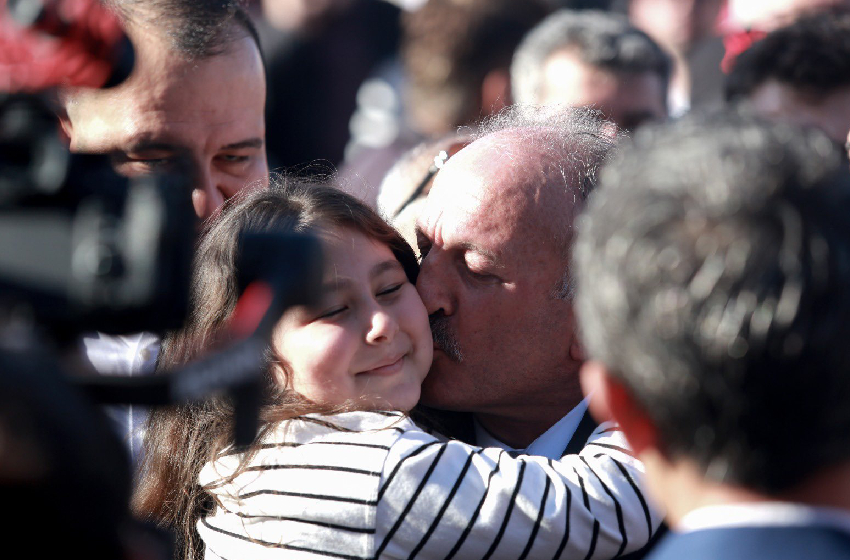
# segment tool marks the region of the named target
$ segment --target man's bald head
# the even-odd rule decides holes
[[[483,122],[473,135],[471,144],[448,163],[455,169],[464,167],[486,180],[491,196],[524,198],[535,207],[532,217],[534,227],[550,229],[563,254],[564,282],[568,284],[569,246],[571,240],[573,219],[596,183],[600,167],[610,155],[618,137],[616,125],[603,120],[599,111],[570,108],[562,105],[545,107],[527,106],[514,106]],[[443,176],[445,183],[451,174],[447,171]],[[439,173],[435,180],[435,190],[440,179]]]
[[[517,107],[500,114],[483,125],[473,142],[453,156],[438,173],[417,223],[417,235],[423,262],[417,286],[431,317],[437,351],[432,369],[423,386],[423,403],[440,408],[473,412],[487,430],[514,446],[524,447],[581,400],[576,373],[581,359],[575,340],[570,296],[572,291],[568,269],[573,217],[595,183],[598,170],[616,141],[616,126],[601,120],[595,112],[586,109]],[[525,433],[504,433],[503,422],[512,417],[529,426]]]

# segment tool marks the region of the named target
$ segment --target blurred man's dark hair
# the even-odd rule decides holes
[[[844,143],[850,128],[850,8],[836,8],[802,17],[790,25],[777,29],[755,43],[738,57],[725,83],[725,99],[730,102],[742,102],[753,107],[756,112],[769,117],[819,127],[835,140]]]
[[[627,392],[657,432],[657,448],[666,461],[692,463],[696,473],[712,483],[741,487],[769,496],[778,496],[827,468],[850,464],[850,291],[850,174],[839,150],[822,132],[735,114],[693,116],[671,126],[643,129],[607,168],[583,218],[576,250],[579,319],[587,350]]]
[[[446,133],[461,125],[470,124],[482,116],[495,112],[510,103],[508,70],[514,50],[526,33],[549,12],[548,4],[541,0],[430,0],[419,9],[403,16],[402,55],[407,77],[409,111],[415,127],[430,136]]]
[[[789,26],[778,29],[752,45],[749,49],[740,55],[728,77],[725,89],[726,99],[732,101],[747,97],[768,80],[775,80],[804,92],[815,94],[824,94],[839,88],[850,86],[850,11],[836,9],[802,18]]]
[[[159,27],[171,40],[174,50],[186,56],[205,58],[226,52],[229,45],[232,41],[246,35],[250,36],[260,49],[259,38],[255,27],[240,0],[103,0],[105,5],[113,9],[123,20],[136,22],[144,21]],[[234,28],[242,32],[234,34]]]

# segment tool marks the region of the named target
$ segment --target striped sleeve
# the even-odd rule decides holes
[[[392,443],[412,425],[397,415],[384,416],[377,413],[350,413],[330,417],[308,416],[281,424],[268,440],[264,441],[244,469],[237,471],[241,457],[237,454],[225,454],[202,470],[199,482],[217,498],[215,511],[198,522],[197,529],[205,544],[207,559],[225,558],[331,560],[366,560],[373,557],[377,497],[382,477],[381,469]]]
[[[392,445],[382,472],[377,507],[376,558],[477,558],[488,559],[561,558],[568,559],[613,558],[644,546],[660,523],[661,516],[646,499],[641,486],[642,465],[631,457],[621,433],[603,425],[594,432],[579,455],[566,455],[559,461],[529,456],[513,457],[501,450],[479,448],[455,441],[441,442],[421,431],[407,431]]]

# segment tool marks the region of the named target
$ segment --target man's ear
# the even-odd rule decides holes
[[[585,352],[584,347],[577,333],[574,333],[572,339],[569,344],[569,357],[575,362],[582,363],[586,361],[587,357]]]
[[[618,424],[633,451],[638,456],[645,451],[657,448],[657,433],[654,425],[639,403],[634,399],[631,393],[620,381],[613,377],[607,367],[599,361],[591,360],[583,363],[580,372],[580,380],[584,394],[590,396],[589,409],[598,422],[613,421]]]

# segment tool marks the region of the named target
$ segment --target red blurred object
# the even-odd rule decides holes
[[[118,18],[97,0],[29,0],[27,8],[38,17],[25,26],[11,16],[12,4],[6,0],[0,1],[0,91],[15,92],[32,92],[62,86],[102,87],[112,74],[125,34]],[[25,0],[15,4],[23,4]]]
[[[765,37],[767,33],[759,30],[745,29],[728,32],[723,36],[725,51],[724,59],[721,62],[721,68],[723,72],[728,74],[731,70],[738,56],[746,50],[755,42]]]
[[[238,339],[246,338],[255,332],[272,303],[274,294],[272,288],[264,282],[256,281],[247,286],[238,301],[230,322],[230,331]]]

